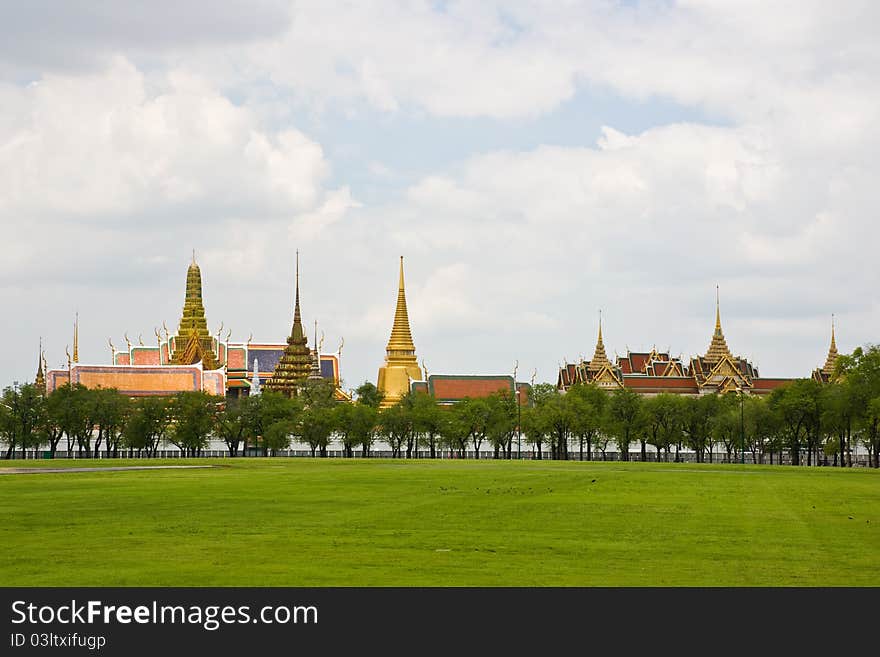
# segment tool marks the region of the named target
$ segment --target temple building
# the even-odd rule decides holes
[[[713,334],[706,354],[690,357],[688,364],[668,353],[653,349],[649,352],[627,352],[626,356],[616,358],[613,364],[606,355],[600,318],[598,338],[593,359],[574,364],[565,364],[559,371],[557,387],[562,392],[577,383],[593,383],[604,389],[628,388],[641,394],[652,395],[664,392],[673,394],[696,395],[737,391],[755,394],[769,394],[772,390],[793,380],[786,378],[761,378],[757,369],[745,358],[733,355],[728,347],[723,333],[720,314],[720,302],[716,293],[716,320]]]
[[[411,382],[422,380],[422,372],[418,364],[408,318],[405,290],[403,262],[403,255],[400,260],[398,297],[391,334],[386,347],[385,364],[379,368],[377,387],[384,395],[381,407],[386,408],[398,403],[403,396],[410,390]]]
[[[145,345],[141,334],[134,345],[125,333],[125,348],[117,349],[112,340],[107,340],[111,351],[109,364],[84,364],[79,362],[78,343],[78,318],[74,326],[73,355],[68,354],[68,365],[66,369],[49,370],[44,366],[45,387],[49,392],[69,382],[82,384],[88,387],[114,388],[129,396],[171,395],[183,391],[204,391],[217,396],[238,397],[250,394],[252,386],[284,391],[291,380],[290,375],[309,377],[317,371],[320,377],[331,380],[335,386],[337,399],[348,399],[349,395],[341,389],[340,364],[342,344],[336,353],[322,354],[318,345],[313,351],[306,344],[299,308],[298,261],[293,329],[286,342],[253,343],[252,336],[245,342],[230,342],[231,330],[223,334],[223,323],[214,335],[209,331],[203,299],[201,271],[194,257],[187,270],[183,310],[176,334],[171,334],[163,322],[163,331],[154,328],[155,344]],[[254,363],[255,372],[249,372],[248,363]]]

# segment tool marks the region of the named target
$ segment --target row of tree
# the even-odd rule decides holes
[[[859,442],[866,447],[871,465],[880,467],[880,348],[872,346],[838,358],[835,384],[822,384],[810,379],[798,379],[766,396],[734,394],[691,397],[665,394],[645,398],[626,388],[607,392],[592,385],[576,385],[561,395],[551,383],[534,386],[529,405],[519,409],[512,394],[498,394],[445,406],[423,393],[409,394],[396,406],[380,410],[381,393],[369,382],[357,389],[355,404],[335,402],[333,386],[325,381],[307,381],[298,397],[291,399],[272,393],[223,401],[202,392],[184,392],[172,397],[149,397],[131,400],[115,391],[64,385],[46,396],[29,384],[6,388],[0,404],[0,436],[6,444],[6,459],[19,450],[47,448],[53,457],[61,445],[83,457],[128,455],[153,456],[163,444],[173,444],[187,455],[200,455],[213,437],[224,441],[231,456],[256,452],[267,456],[289,448],[292,440],[309,445],[312,455],[326,456],[331,440],[339,440],[345,456],[369,456],[378,441],[388,444],[394,457],[438,456],[441,451],[478,458],[487,446],[496,458],[512,458],[514,441],[533,447],[540,459],[546,454],[555,459],[606,457],[611,445],[628,461],[633,444],[642,459],[681,460],[683,450],[693,451],[697,461],[712,461],[719,448],[730,462],[749,454],[755,462],[825,463],[830,457],[835,465],[851,465],[853,449]]]

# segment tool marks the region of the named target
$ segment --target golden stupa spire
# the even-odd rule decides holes
[[[589,364],[588,369],[591,371],[597,371],[606,365],[610,365],[610,362],[607,356],[604,345],[602,331],[601,309],[599,312],[599,325],[598,338],[593,357]]]
[[[826,361],[821,371],[825,374],[829,376],[833,374],[835,365],[838,357],[838,351],[836,346],[835,335],[834,316],[832,313],[831,341]]]
[[[422,380],[422,372],[418,364],[408,318],[403,267],[403,255],[400,260],[398,297],[391,334],[386,349],[385,365],[379,369],[377,388],[385,395],[381,406],[386,408],[395,404],[410,391],[410,382]]]
[[[411,356],[415,362],[415,349],[409,323],[406,300],[403,263],[403,255],[400,259],[398,298],[392,330],[386,349],[389,357]]]
[[[77,363],[79,359],[78,356],[78,312],[76,312],[75,317],[74,331],[73,344],[73,351],[72,362]]]
[[[716,320],[714,333],[708,350],[704,358],[708,362],[716,362],[725,356],[733,358],[726,343],[722,330],[720,315],[720,299],[719,286],[716,285]]]

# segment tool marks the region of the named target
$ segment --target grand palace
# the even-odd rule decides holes
[[[309,346],[300,306],[299,259],[297,255],[293,318],[289,335],[284,342],[231,342],[229,330],[224,337],[222,324],[216,334],[209,333],[202,295],[202,276],[194,255],[187,270],[184,303],[177,331],[172,335],[163,323],[163,331],[155,330],[156,343],[146,346],[140,338],[135,346],[125,335],[125,348],[117,349],[109,339],[111,356],[109,364],[80,364],[78,322],[74,324],[73,353],[67,350],[67,368],[47,370],[41,345],[36,382],[49,392],[68,383],[115,389],[131,397],[173,394],[184,391],[203,391],[219,397],[230,398],[259,394],[266,389],[294,397],[307,380],[321,379],[332,383],[337,401],[351,401],[350,393],[344,389],[340,371],[342,343],[335,353],[323,353],[315,325],[313,346]],[[644,395],[666,393],[694,395],[735,391],[763,395],[793,379],[762,377],[749,360],[733,354],[727,345],[721,326],[720,304],[716,296],[715,327],[706,353],[685,359],[652,349],[648,352],[630,352],[609,360],[603,339],[601,318],[593,358],[576,363],[567,363],[558,370],[557,387],[562,393],[577,383],[593,384],[608,390],[627,388]],[[384,394],[383,407],[393,406],[410,391],[430,393],[443,405],[504,391],[515,395],[519,404],[528,403],[530,385],[505,374],[429,374],[417,358],[407,310],[403,261],[400,257],[397,302],[383,365],[378,368],[377,387]],[[812,371],[812,378],[825,383],[832,376],[837,352],[832,322],[831,342],[824,365]]]

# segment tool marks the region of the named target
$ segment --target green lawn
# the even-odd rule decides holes
[[[880,585],[880,473],[872,470],[680,464],[360,460],[283,458],[152,461],[4,461],[3,467],[44,467],[215,463],[214,469],[0,475],[0,583],[6,585],[73,586],[213,585],[346,586],[531,586]]]

